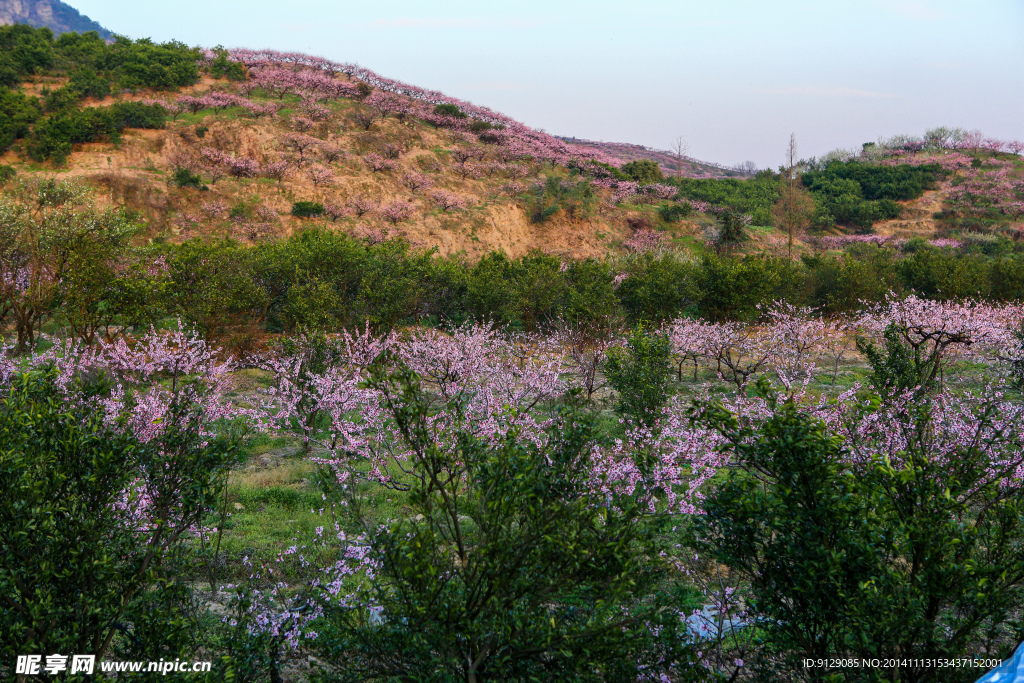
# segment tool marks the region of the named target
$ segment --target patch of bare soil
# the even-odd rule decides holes
[[[936,222],[932,215],[942,211],[947,184],[943,184],[939,189],[926,191],[919,199],[899,203],[904,206],[904,213],[901,218],[875,223],[874,230],[878,235],[889,235],[899,237],[933,237],[936,232]]]

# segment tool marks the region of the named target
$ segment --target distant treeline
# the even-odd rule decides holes
[[[1024,251],[1009,239],[990,242],[986,247],[952,250],[912,241],[902,251],[870,244],[857,245],[846,253],[817,255],[796,261],[757,255],[738,256],[710,254],[694,258],[668,253],[622,258],[564,260],[538,251],[516,259],[494,252],[473,263],[412,248],[401,239],[373,243],[314,226],[281,241],[249,246],[232,241],[168,243],[141,248],[128,247],[129,231],[120,230],[117,238],[84,238],[64,250],[65,271],[46,270],[50,277],[59,277],[51,297],[36,303],[41,315],[18,324],[18,290],[10,288],[0,306],[11,326],[57,324],[90,338],[114,326],[143,330],[179,316],[210,338],[234,339],[243,347],[265,332],[292,332],[303,327],[330,331],[367,324],[381,331],[405,324],[488,319],[513,329],[537,330],[561,320],[583,325],[615,325],[639,322],[656,324],[682,316],[721,320],[755,320],[760,307],[777,299],[816,307],[827,314],[855,311],[865,302],[882,301],[888,292],[915,292],[936,299],[978,297],[1004,301],[1024,299]]]
[[[815,207],[810,226],[818,230],[844,225],[869,233],[874,222],[901,217],[902,207],[896,202],[918,198],[927,190],[935,188],[937,182],[948,175],[948,171],[937,164],[909,165],[882,165],[854,160],[842,161],[836,160],[817,170],[805,171],[800,177],[802,187],[810,193]],[[655,162],[644,160],[624,164],[620,169],[606,168],[607,174],[616,179],[627,178],[640,183],[665,183],[678,188],[677,199],[695,201],[716,207],[725,208],[750,216],[753,225],[770,226],[774,224],[772,208],[780,198],[780,175],[765,169],[749,179],[721,179],[665,178]]]
[[[876,221],[899,218],[903,208],[896,202],[920,198],[925,190],[933,189],[948,172],[937,164],[888,166],[852,160],[831,162],[824,169],[808,171],[801,175],[802,184],[812,196],[815,208],[810,226],[819,230],[841,225],[852,227],[861,232],[869,232]],[[773,225],[772,207],[779,198],[779,176],[766,169],[750,179],[669,179],[665,181],[680,187],[680,197],[725,207],[750,215],[753,225]]]

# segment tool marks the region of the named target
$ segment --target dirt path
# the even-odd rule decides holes
[[[948,183],[943,183],[937,189],[925,191],[919,199],[899,203],[904,206],[904,214],[902,218],[875,223],[874,230],[878,235],[890,235],[900,237],[912,237],[916,236],[933,237],[936,231],[936,223],[933,215],[943,210],[945,192],[948,188]]]

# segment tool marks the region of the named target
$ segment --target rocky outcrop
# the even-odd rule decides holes
[[[5,25],[19,23],[24,23],[34,27],[48,27],[56,34],[71,32],[83,33],[96,30],[103,39],[112,38],[111,32],[70,6],[58,0],[0,0],[0,24]]]

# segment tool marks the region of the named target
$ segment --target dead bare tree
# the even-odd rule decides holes
[[[677,178],[682,178],[682,164],[689,147],[687,142],[680,135],[676,140],[672,148],[675,156],[676,166],[676,174]]]

